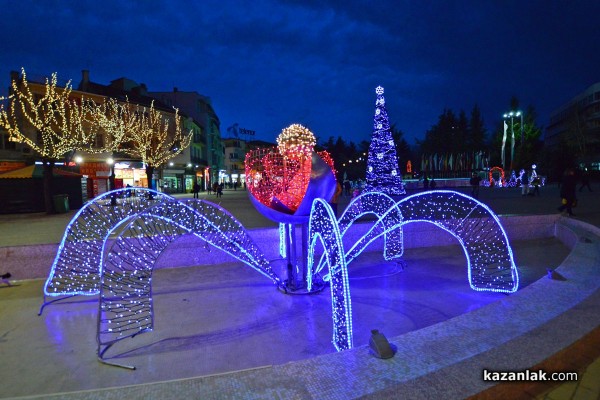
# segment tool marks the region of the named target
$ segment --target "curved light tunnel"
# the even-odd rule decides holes
[[[152,329],[153,319],[151,278],[154,264],[164,249],[177,237],[185,233],[191,233],[249,265],[277,285],[282,285],[282,281],[272,270],[267,260],[239,222],[225,210],[210,202],[193,200],[183,203],[169,196],[144,189],[120,189],[99,197],[79,211],[68,226],[44,289],[45,295],[54,296],[100,293],[100,309],[98,325],[99,356],[116,341]],[[467,260],[468,283],[475,290],[512,293],[518,289],[518,274],[507,237],[498,219],[488,207],[473,198],[456,192],[438,190],[409,196],[397,202],[386,194],[375,192],[364,193],[353,200],[338,221],[327,203],[320,198],[314,201],[309,221],[307,275],[309,290],[315,276],[328,266],[328,274],[324,277],[331,282],[333,342],[338,351],[352,348],[352,312],[347,266],[373,241],[384,235],[384,257],[389,260],[401,257],[403,252],[402,226],[416,221],[431,223],[452,234],[462,246]],[[375,215],[375,222],[348,250],[344,250],[344,238],[355,222],[365,215]],[[316,263],[314,251],[318,242],[326,249]],[[118,197],[117,206],[110,206],[110,196]],[[114,233],[117,237],[109,240]]]

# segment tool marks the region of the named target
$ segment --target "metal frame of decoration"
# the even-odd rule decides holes
[[[502,187],[506,186],[505,176],[505,172],[504,171],[501,167],[496,166],[489,169],[489,184],[491,187],[493,183],[496,187]],[[493,179],[493,172],[495,171],[499,171],[500,173],[500,178],[498,182],[495,182],[497,181]]]
[[[78,295],[97,295],[100,291],[100,282],[103,264],[103,250],[109,237],[129,220],[152,208],[158,210],[157,206],[173,207],[171,218],[178,218],[175,210],[186,215],[202,227],[205,236],[198,232],[192,232],[214,246],[219,248],[265,275],[278,285],[282,282],[272,271],[264,255],[249,237],[241,224],[227,211],[218,205],[202,200],[191,199],[185,204],[172,197],[149,189],[131,189],[127,188],[108,192],[88,203],[75,215],[67,227],[44,287],[44,302],[39,313],[41,314],[45,306],[55,301]],[[110,202],[111,195],[117,198],[117,206],[111,206]],[[48,296],[61,298],[46,302]]]
[[[309,247],[308,272],[309,286],[313,275],[319,272],[326,264],[330,272],[326,277],[331,283],[332,300],[333,334],[334,346],[339,350],[352,348],[352,315],[347,265],[356,257],[376,238],[385,235],[386,239],[385,249],[388,251],[389,235],[397,234],[401,238],[403,226],[408,223],[421,222],[432,223],[454,236],[461,245],[467,260],[467,272],[469,285],[473,290],[512,293],[519,288],[519,276],[507,235],[495,214],[484,204],[471,197],[454,191],[436,190],[412,195],[393,204],[386,210],[385,204],[389,206],[390,202],[381,202],[386,196],[380,193],[367,192],[355,198],[348,207],[348,221],[355,221],[354,216],[363,216],[366,210],[378,216],[373,228],[356,243],[348,252],[344,251],[343,234],[349,225],[340,227],[328,204],[320,199],[314,201],[309,224]],[[325,252],[316,267],[314,262],[316,242],[322,241]],[[394,255],[401,254],[401,249],[396,249]],[[344,220],[345,213],[339,221]]]
[[[192,234],[250,266],[281,288],[284,284],[272,270],[269,263],[238,221],[224,209],[212,203],[195,199],[183,202],[147,189],[122,189],[105,194],[87,205],[76,215],[68,226],[45,287],[45,295],[58,296],[100,294],[97,333],[98,357],[101,362],[133,369],[104,360],[105,353],[113,344],[153,328],[152,274],[155,262],[170,243],[182,234]],[[518,289],[519,277],[507,236],[496,215],[484,204],[466,195],[454,191],[436,190],[413,195],[396,202],[385,193],[373,192],[364,193],[354,199],[338,221],[327,202],[320,198],[314,199],[308,221],[307,281],[310,287],[317,276],[327,265],[329,274],[323,279],[330,281],[332,302],[333,344],[338,351],[352,348],[352,312],[347,266],[378,237],[385,236],[384,255],[389,261],[401,257],[403,250],[403,225],[418,222],[432,223],[454,236],[462,247],[467,260],[468,283],[473,290],[512,293]],[[346,251],[344,247],[344,238],[357,220],[367,214],[373,214],[376,218],[370,229]],[[112,194],[119,196],[117,207],[105,204]],[[280,226],[280,236],[287,237],[291,234],[287,225]],[[315,251],[319,242],[324,250],[317,263]],[[48,287],[61,289],[48,292]]]

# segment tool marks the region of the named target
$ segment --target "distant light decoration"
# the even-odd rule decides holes
[[[413,172],[412,169],[412,165],[411,160],[408,160],[407,163],[406,168],[406,172],[409,174]]]
[[[511,175],[506,185],[508,186],[506,187],[516,187],[517,185],[517,179],[516,174],[514,170],[512,170],[511,173]]]
[[[500,167],[496,166],[491,168],[488,175],[489,177],[489,185],[492,186],[498,187],[502,187],[506,186],[505,175],[504,170]],[[497,182],[493,177],[493,172],[498,172],[500,176]]]
[[[387,113],[385,106],[384,91],[383,87],[378,86],[375,91],[377,95],[375,104],[376,106],[373,124],[373,130],[369,147],[367,162],[366,184],[365,191],[381,191],[393,195],[402,195],[406,194],[401,174],[391,172],[398,169],[398,161],[395,143],[393,139]]]

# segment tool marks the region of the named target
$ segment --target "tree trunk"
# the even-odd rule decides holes
[[[47,214],[53,214],[57,212],[54,207],[52,194],[53,186],[53,173],[54,161],[44,158],[42,159],[43,167],[43,192],[45,209]]]
[[[111,165],[110,173],[109,178],[109,186],[110,186],[109,190],[111,191],[115,190],[115,174],[114,165]],[[113,194],[110,197],[110,202],[111,206],[116,206],[117,204],[117,196]]]
[[[148,183],[148,188],[152,190],[155,190],[154,186],[153,188],[152,178],[154,170],[155,169],[154,166],[151,166],[147,164],[145,169]],[[148,196],[149,199],[153,199],[153,196],[151,192],[150,192]]]

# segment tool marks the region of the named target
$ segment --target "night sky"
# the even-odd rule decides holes
[[[253,138],[273,141],[283,128],[295,122],[309,127],[322,142],[333,136],[355,141],[368,140],[372,131],[376,85],[384,86],[389,120],[402,130],[410,144],[425,134],[445,108],[469,113],[475,104],[479,104],[488,131],[494,130],[505,112],[509,111],[511,96],[519,97],[522,109],[532,104],[538,112],[538,125],[547,126],[550,113],[600,79],[600,1],[558,1],[344,1],[312,0],[285,1],[265,0],[241,1],[206,0],[182,1],[49,1],[0,1],[0,95],[7,95],[10,71],[24,67],[30,76],[47,76],[56,71],[60,80],[72,79],[75,88],[80,81],[82,69],[89,69],[91,81],[103,84],[124,76],[147,85],[149,91],[194,91],[210,97],[221,122],[221,133],[226,136],[228,127],[235,123],[258,134]]]

